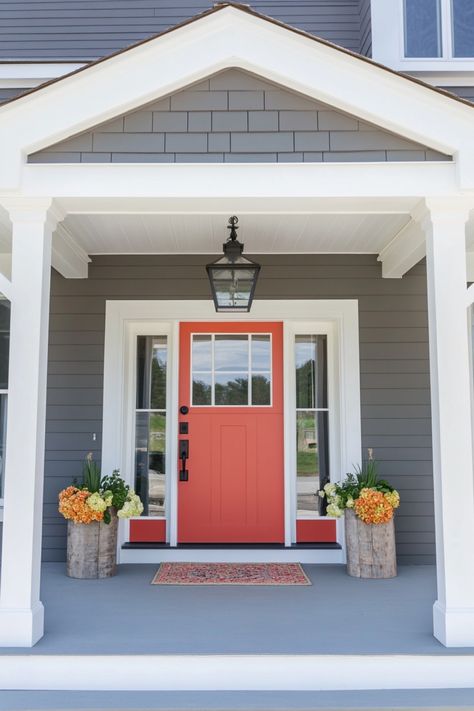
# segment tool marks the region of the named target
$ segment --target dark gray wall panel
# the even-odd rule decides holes
[[[0,88],[0,104],[1,104],[29,90],[26,88]]]
[[[360,47],[359,52],[365,56],[371,57],[372,53],[371,17],[371,0],[360,0],[359,4],[360,18]]]
[[[474,86],[462,86],[460,87],[442,87],[456,95],[460,97],[468,100],[474,102]]]
[[[0,3],[0,59],[35,59],[39,60],[60,59],[92,60],[106,55],[163,31],[212,7],[213,0],[11,0]],[[361,38],[359,0],[255,0],[249,5],[257,11],[358,52]]]
[[[256,298],[358,298],[361,342],[362,422],[363,448],[373,447],[383,473],[401,492],[402,504],[396,518],[399,555],[406,562],[425,563],[434,561],[434,535],[426,287],[424,265],[420,264],[401,280],[383,280],[377,257],[369,255],[293,255],[257,256],[263,267]],[[65,525],[57,511],[57,493],[81,472],[83,456],[90,450],[100,459],[102,408],[103,340],[106,299],[120,298],[187,299],[209,299],[209,288],[204,266],[210,257],[194,255],[152,256],[147,255],[117,256],[93,256],[89,280],[66,280],[54,271],[52,278],[49,372],[47,415],[44,560],[63,560],[65,553]]]
[[[286,90],[247,73],[232,68],[191,87],[75,136],[29,156],[28,160],[34,163],[89,162],[195,162],[370,161],[408,161],[445,160],[449,157],[335,110],[331,107]]]

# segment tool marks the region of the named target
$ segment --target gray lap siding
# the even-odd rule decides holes
[[[425,563],[434,561],[434,533],[426,285],[424,265],[420,264],[401,280],[383,280],[374,255],[264,255],[256,257],[263,266],[256,299],[356,298],[359,302],[361,393],[363,449],[373,446],[383,474],[401,490],[402,504],[396,518],[398,553],[403,562]],[[88,280],[66,280],[53,271],[51,302],[45,480],[43,556],[46,561],[65,560],[66,526],[57,511],[57,492],[80,473],[83,456],[90,450],[100,459],[102,417],[104,328],[106,299],[209,299],[209,287],[204,268],[208,256],[134,256],[93,256]]]

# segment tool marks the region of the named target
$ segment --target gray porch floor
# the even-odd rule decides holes
[[[42,598],[46,611],[45,635],[28,654],[359,654],[473,654],[473,649],[447,649],[432,637],[432,606],[436,596],[435,568],[431,566],[400,566],[398,578],[388,580],[361,580],[348,577],[343,566],[304,565],[313,586],[302,587],[182,586],[152,586],[150,582],[157,565],[121,565],[117,577],[104,580],[74,580],[66,577],[64,564],[49,563],[43,565]],[[2,654],[24,654],[28,650],[4,648]]]

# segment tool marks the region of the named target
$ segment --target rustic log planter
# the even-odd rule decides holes
[[[394,523],[393,517],[388,523],[378,524],[367,524],[357,517],[353,509],[344,509],[347,559],[347,572],[350,576],[375,579],[386,578],[394,578],[397,574]]]
[[[118,519],[115,511],[111,511],[111,520],[109,524],[97,521],[85,524],[68,521],[67,538],[67,575],[72,578],[91,579],[111,577],[116,574],[116,559]]]

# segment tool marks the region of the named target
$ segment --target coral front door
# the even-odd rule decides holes
[[[283,327],[281,323],[180,323],[179,407],[178,543],[284,543],[283,412]]]

